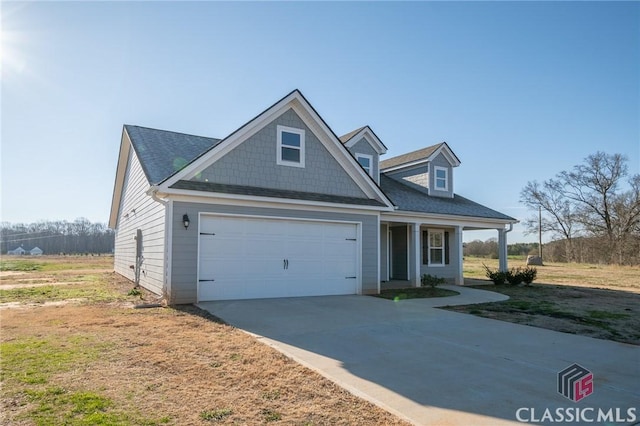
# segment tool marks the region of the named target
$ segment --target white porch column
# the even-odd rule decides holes
[[[412,226],[413,230],[413,239],[412,237],[413,245],[413,251],[414,257],[413,262],[413,270],[412,277],[415,287],[421,287],[421,275],[420,270],[421,262],[420,231],[420,224],[415,222]]]
[[[499,271],[508,271],[507,254],[507,233],[506,229],[502,228],[498,230],[498,241]]]
[[[457,248],[457,264],[455,280],[455,285],[464,285],[463,270],[463,227],[458,225],[455,229],[455,241],[454,243]]]

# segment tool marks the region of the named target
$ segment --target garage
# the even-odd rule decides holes
[[[202,215],[200,220],[198,258],[198,301],[288,297],[355,294],[359,292],[359,254],[358,225],[354,223],[209,215]]]

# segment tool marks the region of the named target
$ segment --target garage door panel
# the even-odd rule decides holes
[[[201,221],[201,229],[216,235],[200,235],[199,278],[216,280],[199,282],[199,301],[210,300],[284,297],[357,293],[357,280],[352,278],[356,276],[357,261],[356,224],[350,224],[274,219],[215,217],[204,217]]]

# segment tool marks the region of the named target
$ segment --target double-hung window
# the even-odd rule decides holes
[[[435,190],[448,191],[448,168],[435,166],[434,168]]]
[[[430,229],[427,231],[423,231],[423,250],[422,263],[431,266],[443,266],[449,263],[448,243],[447,241],[449,233],[439,229]]]
[[[371,176],[372,176],[372,166],[373,158],[371,155],[361,154],[356,154],[356,158],[357,160],[366,172]]]
[[[293,128],[284,126],[277,126],[277,164],[282,165],[298,167],[305,167],[305,131],[302,129]]]

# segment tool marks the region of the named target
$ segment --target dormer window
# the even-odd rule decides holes
[[[371,176],[372,176],[373,171],[372,164],[373,160],[373,156],[364,154],[356,154],[356,158],[359,163],[367,173]]]
[[[302,129],[293,128],[284,126],[277,126],[277,164],[296,167],[305,167],[305,131]]]
[[[444,167],[434,166],[434,172],[435,190],[448,191],[448,169]]]

